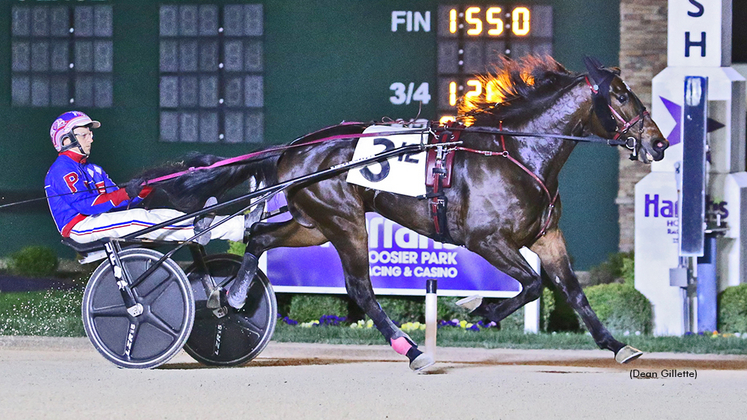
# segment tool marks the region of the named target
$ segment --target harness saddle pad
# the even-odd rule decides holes
[[[361,168],[350,170],[347,176],[347,182],[368,188],[415,197],[426,194],[425,180],[426,176],[426,151],[393,157],[383,162],[376,162]],[[381,136],[363,137],[358,140],[353,156],[353,160],[370,157],[380,153],[406,145],[419,144],[428,140],[422,137],[429,135],[421,129],[409,129],[400,127],[382,126],[373,125],[367,128],[363,133],[380,133]],[[412,130],[413,134],[389,134],[393,132],[401,133]]]

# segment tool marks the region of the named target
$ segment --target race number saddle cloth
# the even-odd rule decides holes
[[[447,199],[442,189],[451,187],[452,168],[454,156],[453,150],[449,150],[445,147],[436,147],[423,152],[394,157],[382,162],[377,162],[360,169],[349,171],[346,180],[350,183],[377,190],[395,193],[429,200],[429,204],[437,235],[436,239],[442,242],[455,243],[449,235],[446,220]],[[363,158],[382,152],[382,146],[385,151],[406,145],[427,142],[431,144],[445,143],[458,141],[461,130],[451,130],[452,127],[462,128],[450,123],[444,126],[440,126],[434,130],[435,136],[422,129],[412,129],[411,135],[406,128],[381,125],[368,127],[363,133],[376,133],[376,136],[360,138],[355,148],[353,160]]]

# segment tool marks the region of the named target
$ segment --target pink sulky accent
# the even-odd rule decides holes
[[[405,337],[399,337],[391,340],[391,346],[398,354],[406,355],[407,353],[412,347],[411,345]]]

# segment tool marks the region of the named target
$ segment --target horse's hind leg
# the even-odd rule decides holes
[[[338,252],[341,260],[345,277],[345,283],[348,294],[356,303],[372,320],[385,339],[395,351],[407,357],[410,361],[410,368],[417,371],[421,370],[433,364],[433,359],[420,351],[410,337],[399,329],[386,314],[376,300],[369,276],[368,249],[368,236],[364,222],[365,218],[362,209],[358,215],[354,209],[344,215],[335,213],[331,211],[322,211],[316,212],[315,220],[319,221],[319,229],[331,242]]]
[[[245,302],[247,292],[258,269],[258,259],[266,250],[280,246],[297,247],[319,245],[328,240],[321,232],[314,228],[307,228],[292,220],[280,223],[257,223],[252,226],[250,239],[247,245],[241,266],[237,275],[238,280],[233,283],[226,297],[227,303],[234,308],[241,308]]]
[[[544,270],[547,274],[551,283],[559,289],[573,308],[581,317],[598,346],[603,349],[609,349],[615,353],[615,359],[620,363],[625,363],[638,357],[642,354],[639,350],[617,341],[601,322],[591,307],[571,267],[562,233],[558,228],[549,231],[530,248],[539,255]]]

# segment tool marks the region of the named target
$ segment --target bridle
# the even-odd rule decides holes
[[[591,112],[595,113],[601,124],[606,131],[615,133],[612,141],[622,145],[631,151],[630,160],[638,160],[638,155],[642,142],[645,117],[650,115],[646,108],[641,102],[636,95],[629,91],[630,97],[641,110],[633,119],[627,120],[611,106],[609,95],[610,84],[616,73],[602,66],[598,60],[587,56],[584,61],[586,66],[589,71],[589,75],[584,76],[586,83],[591,88],[593,106]],[[637,133],[631,134],[631,130],[637,126]],[[590,77],[596,82],[593,84]]]

